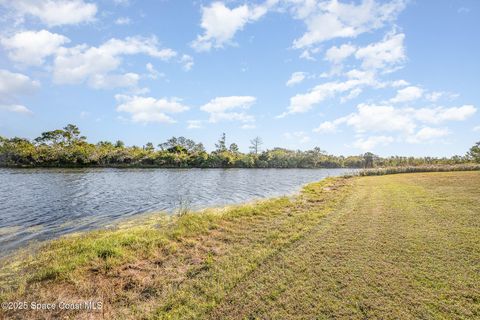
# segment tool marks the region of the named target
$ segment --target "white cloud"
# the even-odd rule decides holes
[[[419,143],[428,141],[444,137],[450,134],[449,130],[445,128],[437,128],[425,127],[421,129],[417,132],[417,133],[411,136],[407,137],[407,142],[412,143]]]
[[[302,94],[298,94],[290,98],[290,104],[287,109],[288,110],[277,117],[281,118],[289,114],[302,113],[306,112],[312,109],[313,106],[329,98],[331,98],[340,93],[351,91],[361,86],[368,85],[375,85],[375,81],[370,74],[362,72],[359,75],[353,73],[349,74],[352,78],[342,82],[336,81],[332,82],[328,82],[318,85],[310,90],[309,92]],[[352,95],[358,94],[361,92],[356,91]]]
[[[386,35],[382,41],[360,48],[356,51],[355,56],[357,59],[362,60],[362,68],[369,70],[382,70],[384,73],[396,70],[406,59],[404,44],[405,35],[401,33],[397,34],[392,32]]]
[[[37,81],[31,80],[28,76],[18,73],[14,73],[4,69],[0,69],[0,107],[2,110],[19,113],[28,114],[32,112],[26,107],[22,105],[16,103],[16,101],[23,96],[31,93],[37,89],[40,85]]]
[[[354,145],[361,149],[371,149],[380,144],[384,144],[392,139],[377,138],[382,136],[371,137],[366,139],[362,137],[364,134],[373,133],[397,133],[399,141],[404,141],[410,143],[421,143],[444,137],[451,133],[447,128],[434,128],[423,125],[427,123],[432,124],[437,124],[448,121],[460,121],[465,120],[476,112],[476,108],[471,105],[447,108],[440,107],[432,108],[396,108],[390,105],[358,104],[357,111],[334,120],[324,122],[312,131],[320,133],[335,132],[340,125],[345,125],[353,128],[354,132],[361,135]],[[422,127],[417,131],[419,126]]]
[[[0,110],[17,113],[28,115],[30,115],[34,113],[29,109],[26,107],[22,105],[15,105],[17,104],[9,105],[4,105],[0,103]]]
[[[409,108],[408,111],[412,113],[415,118],[420,121],[427,123],[438,124],[447,121],[461,121],[465,120],[469,117],[476,113],[477,109],[472,105],[464,105],[460,107],[443,108],[445,107],[427,108],[423,108],[417,109]]]
[[[17,15],[21,17],[26,16],[30,16],[38,18],[42,22],[50,27],[71,24],[76,24],[93,21],[97,12],[97,6],[93,3],[89,3],[82,0],[44,0],[40,1],[36,0],[17,0],[13,1],[5,0],[0,2],[0,4],[13,9]]]
[[[198,51],[208,51],[212,48],[221,48],[226,44],[230,44],[237,31],[242,30],[247,23],[255,22],[267,13],[268,9],[276,3],[276,1],[268,1],[261,5],[250,6],[246,4],[241,5],[232,9],[226,7],[224,3],[220,2],[214,2],[209,6],[202,7],[202,17],[201,26],[204,30],[203,34],[198,36],[191,44],[194,49]]]
[[[190,71],[192,68],[194,64],[194,62],[193,57],[189,56],[191,55],[183,54],[180,60],[180,63],[183,64],[183,69],[186,71]]]
[[[307,27],[307,32],[301,37],[295,40],[293,44],[293,48],[305,48],[335,38],[353,38],[363,33],[383,27],[388,22],[393,21],[396,17],[405,7],[405,1],[401,0],[396,0],[384,3],[377,2],[373,0],[365,0],[361,3],[357,5],[354,3],[343,3],[337,0],[323,1],[319,2],[307,0],[303,1],[290,0],[293,6],[293,10],[295,18],[303,20]]]
[[[177,122],[167,114],[184,112],[190,108],[182,104],[180,99],[176,98],[162,98],[158,99],[151,97],[132,96],[122,95],[116,95],[115,98],[120,104],[115,108],[119,112],[125,112],[130,114],[132,122],[147,123],[153,122],[164,123],[172,123]]]
[[[404,87],[409,85],[409,82],[405,81],[407,80],[399,79],[401,80],[396,80],[391,82],[390,85],[393,87]]]
[[[286,86],[293,86],[300,83],[306,78],[307,74],[308,73],[302,72],[293,72],[289,80],[286,82]]]
[[[118,68],[122,61],[121,57],[125,55],[145,54],[163,60],[167,60],[175,56],[177,53],[171,49],[158,47],[158,40],[154,37],[147,38],[135,37],[129,37],[124,40],[114,39],[109,40],[98,47],[89,47],[85,45],[80,45],[70,48],[60,48],[54,60],[53,75],[55,83],[64,83],[69,84],[80,83],[87,81],[91,86],[96,87],[97,79],[100,77],[105,85],[99,87],[113,87],[116,83],[124,85],[128,83],[135,84],[134,78],[131,74],[121,75],[110,75],[110,73]],[[109,84],[108,80],[113,80]]]
[[[188,124],[187,129],[198,129],[203,128],[201,120],[188,120],[187,122]]]
[[[475,132],[480,132],[480,124],[479,126],[475,126],[472,130]]]
[[[354,142],[353,146],[364,151],[368,151],[373,149],[377,146],[380,145],[384,145],[384,146],[388,145],[394,141],[394,138],[390,136],[372,136],[365,139],[366,138],[359,138]]]
[[[295,140],[296,143],[304,144],[310,141],[310,136],[309,138],[308,134],[303,131],[298,131],[289,133],[291,132],[284,133],[284,137],[289,140]]]
[[[313,129],[313,132],[322,133],[330,133],[335,132],[337,128],[337,124],[334,122],[328,121],[326,121],[322,123],[317,128]]]
[[[426,94],[425,93],[425,97],[428,101],[435,102],[436,102],[442,98],[445,98],[451,100],[456,99],[459,95],[454,93],[441,91],[433,91]]]
[[[133,73],[125,73],[127,74],[116,75],[118,74],[113,75],[105,74],[96,74],[91,77],[89,81],[90,86],[95,89],[110,89],[120,87],[136,87],[140,78],[139,74]]]
[[[206,104],[200,107],[201,110],[206,112],[210,114],[209,122],[214,123],[224,120],[247,122],[254,122],[254,117],[245,113],[244,109],[245,110],[249,109],[252,104],[256,102],[256,98],[251,96],[227,96],[225,97],[216,97]]]
[[[352,90],[348,93],[348,95],[341,97],[340,102],[343,103],[344,103],[359,96],[362,92],[363,90],[360,88],[356,88]]]
[[[366,132],[391,132],[395,131],[399,132],[412,133],[416,126],[414,120],[410,117],[408,113],[401,109],[397,109],[391,106],[385,106],[362,104],[357,105],[357,112],[351,114],[341,119],[340,123],[344,123],[349,126],[352,126],[356,131],[361,133]]]
[[[409,102],[415,100],[416,100],[422,97],[424,90],[421,88],[413,86],[409,86],[398,90],[396,96],[391,99],[390,98],[390,102],[395,103],[400,103]]]
[[[120,17],[115,20],[115,24],[120,25],[127,25],[131,24],[131,19],[127,17]]]
[[[152,79],[156,79],[161,75],[155,68],[152,63],[147,63],[146,66],[147,71],[149,72],[148,77]]]
[[[348,44],[344,44],[339,47],[334,46],[330,48],[326,51],[325,60],[326,60],[335,64],[339,64],[340,63],[345,59],[352,55],[356,51],[356,47],[352,45]]]
[[[27,31],[19,32],[10,37],[2,38],[0,41],[4,48],[8,51],[8,55],[11,60],[26,65],[31,65],[38,66],[43,64],[46,57],[51,55],[57,52],[61,46],[71,41],[68,38],[62,35],[50,32],[46,30],[41,30],[39,31]]]
[[[31,80],[28,76],[18,73],[14,73],[4,69],[0,69],[0,99],[10,99],[30,93],[36,89],[41,85],[36,81]]]
[[[304,49],[304,50],[300,55],[299,57],[306,60],[314,61],[317,59],[312,55],[316,54],[321,51],[321,48],[319,47],[315,47],[317,48],[310,48]]]

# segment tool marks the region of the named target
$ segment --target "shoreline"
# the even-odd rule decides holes
[[[382,265],[385,253],[369,256],[386,243],[392,247],[386,251],[401,254],[405,243],[398,240],[396,234],[412,224],[402,218],[407,212],[412,219],[443,219],[454,208],[466,216],[460,221],[456,215],[455,228],[471,218],[473,200],[478,198],[478,172],[456,172],[401,174],[387,176],[334,177],[307,184],[298,195],[266,199],[250,203],[171,216],[150,215],[141,224],[137,218],[116,229],[93,231],[50,241],[36,256],[27,254],[2,267],[0,279],[13,285],[11,291],[0,292],[0,302],[10,299],[50,302],[87,300],[101,301],[105,307],[101,313],[89,313],[92,319],[121,316],[125,318],[164,317],[180,318],[187,313],[197,318],[215,318],[248,312],[237,308],[261,297],[280,294],[273,288],[267,293],[255,293],[256,289],[286,279],[297,289],[306,290],[309,283],[295,287],[295,282],[304,277],[317,277],[317,267],[328,268],[329,261],[336,262],[331,272],[336,272],[344,254],[360,255],[352,261],[365,261],[365,272],[374,273],[390,269],[368,268],[372,260]],[[424,232],[432,237],[432,223],[417,222],[411,236],[419,236],[419,241],[425,241]],[[82,315],[82,311],[58,311],[41,314],[54,317]],[[328,251],[326,245],[354,245],[359,241],[359,248]],[[452,243],[443,249],[455,248],[456,238],[451,239],[440,233],[438,237]],[[467,261],[476,259],[467,252],[444,253],[455,254]],[[301,275],[285,273],[299,264]],[[369,234],[370,223],[376,231],[378,223],[385,223],[382,229]],[[346,225],[359,229],[347,234],[342,231]],[[35,319],[39,313],[24,313],[25,319]],[[427,250],[420,245],[418,255],[422,260]],[[344,269],[352,273],[359,266],[355,264]],[[335,237],[338,233],[339,238],[332,242],[322,237]],[[369,236],[374,236],[373,243],[363,243]],[[358,234],[359,238],[354,242],[345,241]],[[433,240],[425,245],[437,246],[439,241]],[[381,281],[395,281],[399,277],[393,276]],[[387,236],[387,242],[375,238],[383,235]],[[269,277],[266,281],[257,279],[263,274]],[[435,207],[439,214],[432,216],[431,209]],[[256,303],[270,303],[269,297]],[[452,221],[448,220],[445,225],[453,229]],[[413,257],[410,250],[403,260]],[[476,234],[470,231],[461,234],[465,236]],[[383,219],[371,219],[381,213]],[[252,288],[244,282],[253,281]],[[278,259],[289,261],[277,264]],[[319,283],[328,283],[328,277]],[[360,250],[369,247],[365,254]],[[312,268],[312,273],[303,274]],[[387,284],[386,290],[393,288]],[[368,292],[369,287],[361,287]]]

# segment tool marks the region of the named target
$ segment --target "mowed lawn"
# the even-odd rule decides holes
[[[356,180],[351,194],[340,209],[332,214],[329,220],[322,222],[323,226],[268,261],[242,281],[212,313],[211,318],[314,319],[349,318],[362,319],[480,319],[480,173],[456,173],[404,174],[361,178]]]
[[[135,229],[138,234],[155,234],[139,239],[141,246],[150,245],[151,249],[140,254],[130,240],[127,245],[123,238],[131,233],[128,229],[63,240],[45,249],[47,259],[38,258],[39,274],[70,259],[77,261],[76,256],[91,251],[90,244],[95,243],[95,251],[107,238],[109,244],[118,243],[120,255],[113,260],[100,256],[92,260],[85,259],[75,268],[53,279],[30,281],[16,299],[50,301],[60,297],[64,300],[103,300],[105,307],[101,313],[7,313],[7,318],[99,318],[131,319],[138,318],[172,319],[480,319],[480,172],[448,172],[444,173],[420,173],[331,179],[307,186],[300,195],[293,198],[281,198],[229,209],[222,213],[193,214],[182,217],[168,229]],[[157,232],[163,232],[162,241],[158,241]]]

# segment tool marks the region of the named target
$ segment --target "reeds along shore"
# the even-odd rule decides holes
[[[374,168],[364,169],[352,174],[352,176],[358,175],[359,176],[370,176],[383,175],[404,173],[427,172],[438,172],[461,171],[473,171],[480,170],[480,164],[459,164],[457,165],[441,165],[419,166],[388,167]]]

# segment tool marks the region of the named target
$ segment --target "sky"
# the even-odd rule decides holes
[[[261,0],[257,1],[93,0],[0,0],[0,136],[34,138],[44,131],[60,128],[70,123],[76,124],[90,142],[123,140],[127,145],[159,144],[172,136],[184,136],[203,143],[210,150],[224,131],[229,143],[236,142],[242,151],[248,151],[249,141],[258,135],[263,141],[263,149],[278,147],[306,150],[317,146],[332,154],[355,155],[370,151],[378,155],[439,156],[463,155],[480,137],[480,36],[480,0],[357,0]]]

